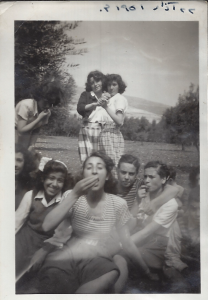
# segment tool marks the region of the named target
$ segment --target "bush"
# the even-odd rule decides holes
[[[80,123],[79,119],[75,116],[70,115],[68,110],[66,108],[62,107],[57,107],[52,110],[52,113],[48,124],[44,126],[40,129],[40,135],[46,135],[63,136],[78,137],[80,127]]]

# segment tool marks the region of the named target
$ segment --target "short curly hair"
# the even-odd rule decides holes
[[[138,158],[130,154],[126,154],[122,155],[118,163],[118,166],[117,166],[119,170],[121,164],[124,163],[132,164],[136,169],[136,173],[138,173],[140,166],[140,164]]]
[[[123,80],[121,76],[117,74],[107,74],[106,77],[106,84],[105,89],[107,90],[108,85],[114,81],[116,81],[118,84],[119,88],[118,92],[121,94],[124,93],[125,90],[127,86],[126,85]]]
[[[104,89],[106,77],[103,73],[97,70],[90,72],[87,77],[87,81],[85,85],[87,87],[85,88],[87,92],[93,91],[92,90],[92,89],[90,81],[91,78],[94,78],[95,81],[97,81],[101,80],[102,82],[102,89],[104,92]]]
[[[41,100],[47,100],[51,105],[56,106],[60,104],[63,100],[64,96],[64,94],[58,82],[54,81],[55,82],[49,82],[42,84],[37,88],[33,94],[35,99],[37,102]]]
[[[148,168],[153,168],[157,169],[157,173],[161,178],[165,178],[167,181],[170,175],[170,172],[168,166],[160,161],[151,161],[149,162],[144,166],[144,170]]]

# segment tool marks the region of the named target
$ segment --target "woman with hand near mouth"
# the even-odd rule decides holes
[[[53,82],[46,84],[42,85],[39,89],[34,92],[35,99],[30,98],[22,100],[18,102],[15,108],[15,142],[23,145],[30,150],[34,148],[37,138],[37,132],[40,127],[48,123],[49,118],[51,115],[51,110],[52,106],[58,105],[61,101],[62,97],[62,93],[61,89],[57,86],[55,82]]]
[[[125,261],[121,256],[109,253],[108,249],[107,242],[113,229],[116,228],[122,243],[123,248],[133,261],[140,264],[140,257],[136,247],[130,238],[127,225],[130,218],[130,214],[125,200],[118,197],[107,192],[107,185],[112,182],[112,176],[111,171],[114,165],[112,159],[101,152],[94,152],[85,162],[83,166],[83,173],[84,179],[76,184],[76,185],[69,195],[62,201],[63,202],[47,215],[43,224],[43,228],[46,232],[57,227],[63,220],[70,219],[73,231],[71,239],[60,249],[49,254],[40,272],[40,292],[48,294],[93,293],[121,292],[127,278],[128,272]],[[147,266],[143,265],[144,270]]]
[[[35,189],[30,191],[25,194],[15,214],[16,251],[16,276],[19,277],[22,272],[27,268],[34,253],[42,247],[44,240],[45,240],[53,235],[53,231],[44,232],[42,229],[42,224],[45,217],[61,200],[63,191],[66,189],[68,174],[67,167],[62,162],[51,160],[45,164],[41,177],[37,183]]]
[[[78,102],[77,108],[77,112],[83,117],[81,126],[79,134],[78,145],[79,149],[78,149],[81,162],[83,164],[87,157],[94,151],[98,151],[98,138],[101,132],[102,118],[102,113],[103,109],[100,105],[100,101],[101,101],[105,83],[105,75],[98,71],[93,71],[88,74],[87,78],[86,87],[86,91],[82,93]]]
[[[120,158],[124,153],[124,140],[120,129],[123,124],[125,116],[126,111],[128,107],[128,103],[126,98],[121,94],[126,90],[126,86],[122,79],[120,75],[116,74],[106,75],[106,80],[107,92],[101,101],[101,106],[105,109],[105,113],[103,117],[103,121],[105,124],[99,138],[99,150],[103,151],[109,156],[113,159],[115,166],[117,167]],[[116,172],[114,175],[116,176]]]

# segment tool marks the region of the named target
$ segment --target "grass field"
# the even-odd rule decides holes
[[[195,147],[187,147],[185,151],[181,151],[181,146],[179,145],[160,143],[155,143],[143,142],[145,143],[130,141],[125,141],[125,152],[137,156],[139,159],[141,164],[140,173],[140,177],[144,176],[143,175],[143,167],[148,161],[153,160],[160,160],[165,163],[176,168],[177,174],[177,183],[188,189],[188,175],[191,169],[191,167],[199,165],[199,156],[197,151]],[[64,162],[72,173],[76,173],[80,168],[80,163],[78,153],[78,143],[77,138],[72,138],[60,136],[41,136],[38,140],[36,144],[36,150],[40,152],[42,156],[45,156],[60,160]]]

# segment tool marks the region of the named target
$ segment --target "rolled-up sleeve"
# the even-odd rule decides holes
[[[128,106],[128,102],[126,98],[124,96],[120,95],[119,96],[116,100],[115,103],[115,108],[116,112],[122,112],[124,114],[126,113]]]
[[[154,221],[160,225],[166,228],[169,228],[173,223],[177,217],[178,205],[175,199],[172,199],[166,203],[162,206],[160,208],[156,213],[153,218]]]

